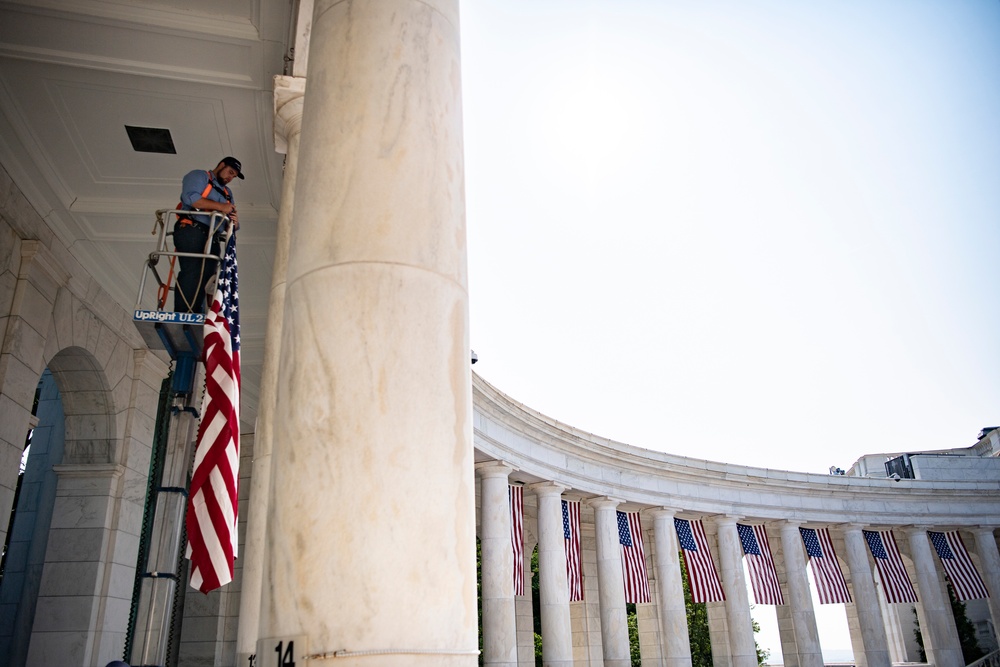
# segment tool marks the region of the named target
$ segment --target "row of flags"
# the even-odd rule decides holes
[[[683,555],[693,602],[725,601],[725,594],[709,548],[702,521],[674,518],[674,526]],[[799,528],[821,604],[851,603],[852,599],[827,529]],[[756,604],[783,605],[784,601],[766,531],[764,526],[737,524],[738,534],[746,561]],[[639,513],[618,511],[617,522],[626,603],[648,603],[650,599]],[[957,531],[939,532],[927,531],[959,600],[988,598],[989,594]],[[888,603],[917,603],[916,593],[906,571],[892,531],[864,531],[863,536],[875,561]],[[580,502],[562,500],[563,530],[570,601],[583,601],[583,577],[580,546]],[[517,485],[510,485],[511,537],[515,563],[514,586],[516,595],[524,595],[523,546],[523,488]]]

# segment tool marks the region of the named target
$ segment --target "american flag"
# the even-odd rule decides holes
[[[769,545],[765,527],[737,524],[738,532],[748,566],[756,604],[783,605],[784,603],[777,574]]]
[[[703,526],[700,520],[691,521],[675,518],[674,522],[680,546],[683,552],[693,602],[699,603],[725,600],[725,595],[711,556]]]
[[[835,553],[828,528],[815,529],[799,528],[809,560],[821,604],[851,603],[852,599]]]
[[[887,531],[863,531],[864,537],[874,558],[886,598],[887,603],[912,603],[917,602],[917,596],[906,571],[891,530]]]
[[[523,527],[523,487],[519,485],[509,485],[509,502],[511,517],[511,540],[513,556],[513,571],[514,595],[524,596],[524,550]]]
[[[240,344],[239,301],[235,234],[228,242],[212,304],[205,319],[203,360],[205,365],[206,384],[189,495],[186,522],[188,536],[187,555],[191,562],[191,585],[205,594],[230,582],[233,577],[233,566],[237,553],[237,536],[240,386]]]
[[[621,547],[621,559],[624,582],[626,603],[650,603],[650,597],[643,546],[640,520],[638,512],[628,513],[618,511],[617,516],[619,539]]]
[[[961,601],[974,599],[989,598],[989,593],[974,564],[970,558],[958,531],[938,532],[928,531],[928,535],[939,556],[957,597]]]
[[[566,561],[567,577],[570,602],[584,600],[580,534],[580,502],[562,500],[562,516]]]

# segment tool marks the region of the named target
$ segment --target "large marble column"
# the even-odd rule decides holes
[[[655,572],[658,585],[658,602],[660,609],[663,661],[664,667],[692,667],[689,634],[681,571],[680,552],[674,521],[675,515],[673,510],[666,508],[658,508],[646,512],[653,518],[653,532],[655,551]]]
[[[868,549],[862,533],[862,526],[855,524],[849,524],[843,528],[845,545],[845,555],[850,571],[853,590],[853,597],[858,618],[867,667],[887,667],[891,665],[883,620],[868,555]]]
[[[294,659],[318,660],[337,654],[337,665],[475,665],[477,660],[475,524],[458,11],[458,0],[321,0],[314,5],[309,54],[309,91],[304,102],[293,228],[291,232],[274,431],[261,627],[265,655],[295,643]]]
[[[267,511],[270,487],[274,413],[277,401],[277,384],[283,321],[290,235],[293,217],[305,79],[300,77],[276,76],[274,95],[275,121],[275,143],[286,155],[282,188],[281,208],[279,212],[264,350],[264,357],[253,452],[252,472],[245,542],[242,552],[243,564],[237,644],[238,664],[249,664],[248,655],[255,653],[259,630]]]
[[[994,631],[1000,640],[1000,554],[998,550],[993,526],[982,526],[973,529],[977,551],[980,561],[978,570],[989,592],[988,603],[992,618]]]
[[[509,501],[509,475],[513,469],[500,461],[476,464],[476,471],[480,478],[480,538],[482,583],[481,587],[483,647],[484,664],[488,666],[513,667],[517,666],[517,651],[515,605],[513,574],[514,570],[511,536],[511,525]]]
[[[798,522],[785,521],[780,524],[780,535],[785,568],[787,597],[786,602],[789,608],[795,640],[798,663],[799,667],[823,667],[824,663],[818,633],[818,629],[807,575],[804,549]]]
[[[907,536],[914,568],[917,589],[923,611],[924,624],[921,629],[925,641],[924,646],[928,661],[936,667],[963,667],[965,664],[956,625],[944,583],[937,569],[926,527],[908,527],[905,531]]]
[[[566,487],[553,482],[545,482],[530,486],[537,498],[539,591],[542,638],[543,664],[547,667],[570,667],[573,662],[572,633],[571,623],[561,496]]]
[[[619,535],[617,517],[617,507],[622,501],[606,497],[601,497],[588,501],[595,511],[595,528],[602,645],[605,667],[630,667],[631,663]]]
[[[756,649],[753,634],[750,607],[742,563],[743,551],[736,526],[738,517],[727,515],[716,518],[721,570],[720,574],[726,597],[725,602],[730,645],[733,667],[757,667]]]

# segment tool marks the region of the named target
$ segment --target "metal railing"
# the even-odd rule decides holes
[[[226,244],[234,228],[227,216],[221,213],[173,209],[161,209],[156,211],[156,220],[151,234],[158,235],[156,249],[148,255],[140,283],[135,306],[136,311],[141,309],[148,275],[152,274],[158,286],[156,310],[163,310],[173,281],[175,257],[187,257],[218,261],[220,267],[223,259]],[[209,216],[208,235],[203,253],[179,252],[168,247],[167,238],[173,236],[172,225],[168,225],[171,216],[178,217]],[[161,257],[170,258],[170,267],[165,281],[157,269]],[[219,233],[220,252],[217,256],[210,251],[213,240]]]

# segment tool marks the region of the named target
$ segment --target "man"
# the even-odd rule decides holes
[[[221,160],[213,170],[193,170],[183,178],[180,209],[188,211],[196,210],[208,213],[219,212],[227,215],[236,230],[239,226],[233,194],[227,184],[237,177],[244,180],[240,161],[230,156]],[[203,313],[206,283],[214,276],[217,269],[217,260],[188,257],[178,257],[180,269],[176,280],[174,308],[176,312]],[[175,251],[204,254],[209,232],[210,215],[178,216],[173,235]],[[219,255],[219,239],[213,237],[210,252],[214,255]]]

